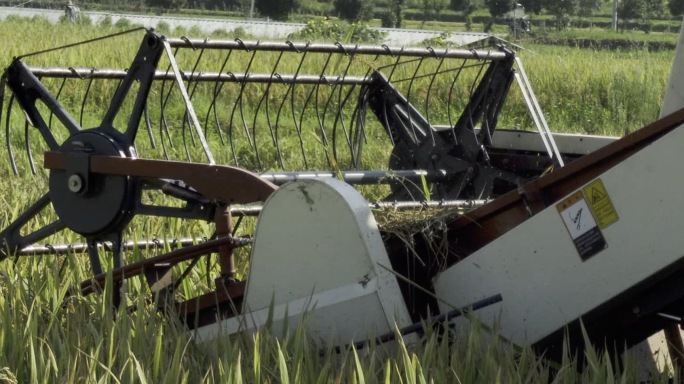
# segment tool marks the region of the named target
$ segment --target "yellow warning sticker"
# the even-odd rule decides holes
[[[557,209],[570,236],[575,245],[581,259],[585,261],[607,247],[607,243],[593,216],[586,199],[581,191],[577,191],[570,195],[556,205]]]
[[[619,220],[619,217],[601,179],[597,179],[582,189],[588,203],[589,207],[597,221],[599,228],[604,229]]]

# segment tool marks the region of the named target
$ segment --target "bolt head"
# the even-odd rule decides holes
[[[80,175],[76,174],[74,174],[69,177],[67,181],[68,190],[74,193],[80,193],[83,188],[83,181]]]

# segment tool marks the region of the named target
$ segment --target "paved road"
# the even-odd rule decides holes
[[[154,28],[162,21],[166,23],[172,28],[182,27],[188,30],[195,27],[207,34],[220,29],[230,32],[240,27],[247,33],[258,38],[267,39],[283,39],[292,33],[301,29],[306,25],[301,23],[290,23],[266,21],[255,21],[220,19],[140,15],[120,14],[97,12],[81,12],[86,15],[96,24],[108,15],[115,24],[121,18],[127,18],[132,23]],[[387,33],[384,43],[393,46],[404,46],[415,45],[426,39],[439,35],[442,31],[377,28],[373,28]],[[16,15],[22,17],[42,16],[54,23],[58,22],[65,11],[28,8],[6,7],[0,7],[0,20],[4,20],[8,15]],[[481,33],[452,32],[451,41],[460,46],[487,38],[491,35]]]

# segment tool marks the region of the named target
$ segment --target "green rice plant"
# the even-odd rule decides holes
[[[468,332],[453,334],[444,327],[429,328],[418,342],[401,339],[391,346],[368,346],[362,349],[348,348],[338,353],[331,344],[310,338],[304,325],[278,339],[265,330],[253,334],[225,335],[207,344],[197,340],[172,316],[164,316],[146,303],[149,293],[142,279],[130,279],[127,285],[127,304],[136,310],[129,314],[113,311],[110,292],[113,288],[110,279],[102,295],[82,296],[70,293],[82,281],[92,277],[86,255],[70,253],[62,257],[25,258],[0,261],[0,380],[10,382],[147,382],[151,383],[178,382],[277,382],[438,383],[449,382],[562,383],[635,382],[636,362],[627,362],[623,368],[615,365],[610,353],[601,353],[590,347],[577,356],[567,353],[562,362],[549,362],[535,354],[529,346],[511,346],[475,323]],[[607,52],[531,45],[520,52],[537,95],[553,130],[618,135],[636,130],[657,117],[672,59],[672,52]],[[8,64],[13,57],[102,35],[102,26],[78,25],[49,25],[44,22],[12,18],[0,23],[0,34],[12,37],[4,41],[1,63]],[[74,65],[86,68],[127,68],[138,46],[140,35],[128,35],[114,40],[26,58],[27,63],[38,66]],[[48,172],[43,169],[38,155],[46,148],[35,144],[36,171],[33,175],[23,152],[17,152],[20,177],[15,177],[7,160],[0,165],[0,226],[5,227],[44,191],[39,187],[47,185]],[[135,218],[124,235],[131,239],[149,238],[170,239],[191,235],[200,238],[211,235],[211,227],[206,223]],[[100,83],[90,93],[91,102],[82,107],[85,80],[59,97],[70,111],[83,111],[83,126],[92,127],[97,124],[117,84]],[[230,110],[221,110],[216,116],[226,131],[235,133],[264,127],[274,115],[262,115],[243,124],[241,118],[253,115],[265,88],[256,85],[244,91],[245,107],[235,113],[237,125],[230,126]],[[304,149],[312,153],[312,167],[324,167],[325,150],[313,144],[322,140],[315,129],[317,123],[304,106],[307,93],[297,89],[290,94],[292,103],[282,107],[288,115],[296,108],[308,112],[300,124],[310,142]],[[190,297],[212,286],[217,270],[214,260],[203,259],[178,289],[179,298]],[[520,96],[512,91],[499,125],[524,128],[532,126]],[[448,121],[449,114],[463,105],[448,105],[448,79],[432,88],[437,101],[428,107],[430,119]],[[299,141],[290,137],[296,127],[284,124],[280,129],[288,164],[303,170]],[[364,159],[363,168],[387,167],[388,148],[365,148],[372,155]],[[178,107],[169,114],[180,118],[170,122],[170,136],[192,140],[183,124],[184,108]],[[256,168],[257,162],[244,137],[236,142],[236,153],[242,163]],[[193,101],[199,109],[208,109],[210,89],[199,87]],[[427,99],[428,81],[415,81],[411,96],[417,100]],[[67,231],[48,239],[48,243],[74,243],[81,238]],[[22,148],[25,138],[22,129],[10,132],[8,139],[15,148]],[[275,168],[278,160],[276,154],[262,155],[263,170]],[[213,146],[218,146],[218,128],[211,123],[204,126]],[[245,276],[249,268],[248,253],[240,251],[240,276]],[[259,148],[267,145],[272,139],[265,130],[254,138]],[[127,255],[128,261],[140,260],[155,253],[137,250]],[[396,73],[393,80],[410,79],[413,67],[407,66]],[[276,54],[255,65],[254,70],[268,71]],[[278,68],[285,73],[292,72],[300,62],[291,59]],[[216,151],[220,163],[229,164],[234,160],[228,151]],[[57,217],[50,211],[32,227],[41,227]],[[22,121],[23,113],[15,107],[9,114],[11,121]],[[678,380],[674,373],[666,372],[652,381]],[[377,125],[369,127],[369,134],[379,138],[385,133]],[[179,62],[187,68],[193,66],[191,57],[180,57]],[[160,158],[145,141],[138,148]],[[159,102],[163,93],[154,88],[150,99]],[[180,148],[168,148],[171,156],[185,156]],[[219,67],[220,57],[207,55],[209,62]],[[353,62],[356,68],[369,69],[369,62]],[[283,88],[273,93],[275,100],[285,97]],[[192,149],[191,157],[202,158],[198,148]],[[29,130],[32,143],[38,143],[36,132]],[[236,62],[244,62],[249,55],[236,55]],[[60,82],[45,81],[54,90]],[[459,100],[465,99],[466,90],[459,90]],[[246,233],[253,231],[254,222],[244,228]],[[149,196],[150,202],[164,199],[159,196]],[[111,268],[112,260],[104,260],[105,268]],[[320,67],[322,62],[310,62],[312,68]],[[234,101],[237,92],[225,94]],[[382,192],[367,191],[369,197]],[[162,116],[153,114],[152,119],[158,121]],[[47,36],[51,39],[37,39],[33,36]]]

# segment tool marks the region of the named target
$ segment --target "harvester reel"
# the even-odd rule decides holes
[[[519,186],[532,171],[525,169],[520,174],[493,166],[488,155],[499,117],[514,76],[515,54],[501,47],[488,51],[282,42],[217,41],[167,38],[148,30],[129,69],[31,68],[23,61],[27,56],[15,59],[2,77],[13,94],[7,106],[6,131],[16,130],[10,122],[12,103],[18,103],[45,143],[44,167],[49,169],[49,191],[0,233],[2,257],[12,256],[66,228],[85,237],[94,277],[80,286],[84,295],[100,289],[106,280],[97,245],[110,241],[114,257],[112,276],[116,287],[129,278],[144,274],[152,292],[179,311],[190,327],[198,327],[236,316],[245,297],[246,281],[237,281],[233,249],[250,243],[249,239],[235,237],[232,215],[257,215],[261,205],[282,183],[318,177],[339,178],[351,185],[370,185],[380,189],[373,202],[366,202],[341,181],[310,185],[344,197],[333,201],[351,206],[380,206],[421,208],[464,206],[463,200],[491,199]],[[215,234],[210,240],[131,264],[124,263],[123,232],[137,214],[214,222]],[[392,234],[375,234],[373,249],[384,240],[388,249],[361,258],[380,261],[418,282],[419,287],[374,266],[368,278],[379,275],[397,303],[401,295],[406,301],[401,323],[417,322],[438,306],[429,294],[436,260],[427,260],[423,267],[408,270],[405,266],[416,264],[405,244],[398,243]],[[180,304],[173,301],[173,290],[180,282],[171,280],[170,268],[187,260],[192,268],[201,256],[217,252],[221,276],[215,280],[216,289]],[[92,88],[116,81],[110,104],[105,107],[101,124],[84,130],[59,102],[63,88],[87,86],[79,118],[82,122]],[[42,214],[51,203],[59,219],[28,234],[21,232],[30,220]],[[143,195],[151,189],[182,204],[170,205],[143,203]],[[53,116],[67,129],[69,135],[61,144],[53,133]],[[367,169],[370,155],[382,157],[387,169]],[[446,120],[440,124],[429,116],[439,113],[440,105],[446,105]],[[207,55],[221,56],[218,69],[202,60]],[[56,92],[42,83],[48,79],[61,81]],[[138,129],[144,127],[150,143],[139,141]],[[558,153],[548,152],[548,164],[559,160]],[[192,103],[197,94],[208,98],[211,102]],[[230,165],[215,165],[215,152]],[[207,163],[195,162],[199,151]],[[16,169],[9,138],[8,151]],[[352,285],[365,284],[361,275]],[[123,121],[126,127],[115,127],[115,121]],[[285,56],[297,65],[286,66]],[[284,191],[279,199],[293,198]],[[190,61],[192,70],[180,69]],[[124,108],[125,101],[132,101],[132,107]],[[28,160],[33,159],[27,142]]]
[[[67,170],[50,170],[49,197],[55,210],[60,219],[69,229],[86,237],[95,237],[120,232],[129,222],[134,211],[134,201],[139,195],[139,189],[129,177],[94,174],[90,172],[88,157],[96,156],[134,157],[112,139],[104,134],[94,130],[75,134],[67,139],[58,152],[65,154],[68,160]],[[95,211],[98,214],[88,214]]]

